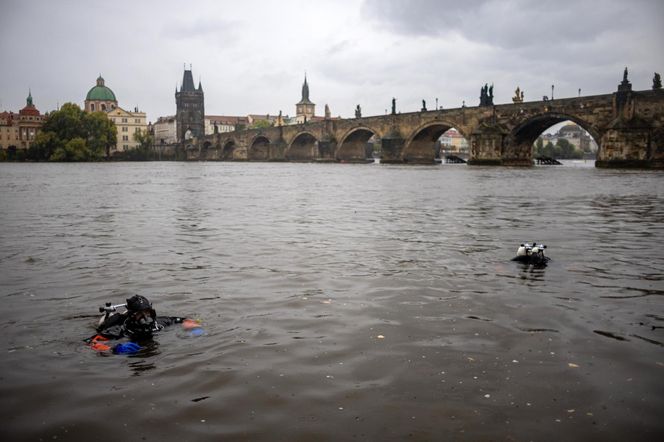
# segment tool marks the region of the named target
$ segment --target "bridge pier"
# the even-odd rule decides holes
[[[625,74],[625,78],[613,95],[613,113],[616,117],[610,124],[601,137],[599,150],[595,167],[636,168],[664,168],[664,128],[661,120],[642,118],[654,113],[661,113],[664,109],[662,101],[664,97],[664,91],[660,89],[642,93],[633,92]]]
[[[622,124],[609,130],[602,136],[595,167],[612,168],[664,168],[664,145],[662,141],[664,137],[664,131],[653,131],[649,127],[636,123]]]
[[[381,150],[382,152],[381,163],[396,163],[403,164],[402,154],[403,148],[404,148],[405,140],[399,136],[393,135],[389,135],[381,139]]]
[[[283,139],[280,139],[277,141],[269,144],[268,153],[269,151],[268,157],[268,161],[286,161],[285,153],[287,146]]]
[[[489,165],[493,166],[508,165],[523,165],[521,164],[507,164],[503,156],[503,148],[508,133],[500,127],[483,124],[478,127],[470,136],[470,156],[467,165]]]
[[[335,153],[337,146],[336,141],[329,139],[325,139],[318,142],[319,158],[317,158],[317,161],[328,161],[330,162],[335,161]]]

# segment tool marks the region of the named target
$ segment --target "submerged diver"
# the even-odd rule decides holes
[[[532,244],[525,243],[520,245],[515,256],[512,261],[520,262],[538,267],[545,267],[550,258],[545,255],[546,244],[537,244],[534,240]]]
[[[101,351],[113,350],[114,353],[134,353],[142,349],[136,341],[146,341],[151,339],[153,334],[168,326],[175,324],[182,324],[185,329],[191,331],[193,335],[202,335],[202,329],[197,321],[181,317],[157,316],[154,308],[146,297],[139,295],[135,295],[126,300],[126,304],[112,305],[107,302],[105,307],[100,307],[100,312],[105,313],[99,322],[96,335],[85,340],[94,350]],[[117,344],[111,348],[106,342],[110,340],[117,340],[126,337],[131,341]],[[126,308],[125,312],[118,312],[117,309],[122,307]]]

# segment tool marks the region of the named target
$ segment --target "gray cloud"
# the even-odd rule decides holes
[[[225,44],[233,44],[238,38],[237,34],[241,29],[242,26],[240,22],[221,18],[205,17],[197,17],[190,21],[174,20],[170,21],[163,26],[161,34],[163,38],[170,39],[179,40],[183,39],[188,40],[198,40],[209,43],[223,42]]]
[[[362,16],[379,24],[393,27],[395,31],[410,35],[444,36],[457,31],[469,40],[483,42],[504,48],[516,48],[542,45],[561,45],[590,42],[617,29],[647,26],[653,31],[661,27],[664,9],[661,3],[656,1],[638,0],[630,2],[598,0],[594,1],[561,0],[551,1],[523,0],[504,1],[498,0],[472,0],[461,2],[456,0],[367,0],[362,9]]]

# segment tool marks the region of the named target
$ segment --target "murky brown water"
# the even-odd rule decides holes
[[[598,170],[591,167],[486,168],[449,165],[430,167],[359,165],[188,163],[124,164],[0,164],[0,337],[0,435],[3,440],[284,440],[657,440],[664,434],[664,175],[660,172]],[[97,308],[105,301],[120,302],[135,292],[148,296],[161,314],[186,315],[203,320],[207,334],[193,339],[175,328],[160,333],[152,350],[135,356],[102,356],[83,346],[82,339],[92,334]],[[540,271],[510,261],[518,243],[528,240],[546,242],[552,263]]]

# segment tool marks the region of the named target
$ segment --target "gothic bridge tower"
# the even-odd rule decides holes
[[[300,101],[296,105],[296,118],[299,123],[302,123],[306,121],[311,121],[315,114],[315,104],[309,100],[309,88],[305,73],[304,82],[302,88],[302,97]]]
[[[204,93],[200,81],[197,89],[195,88],[192,73],[191,66],[189,70],[184,70],[183,80],[179,93],[176,86],[175,96],[176,100],[176,114],[177,140],[180,144],[190,137],[202,138],[205,134]]]

